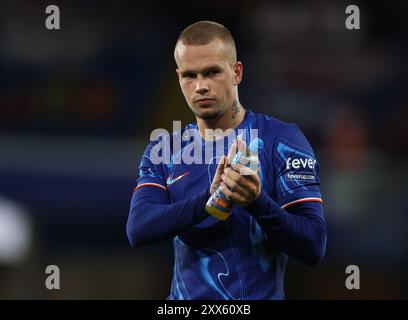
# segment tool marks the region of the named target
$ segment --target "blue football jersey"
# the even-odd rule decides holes
[[[225,221],[219,220],[210,215],[201,222],[184,231],[173,238],[174,258],[173,281],[168,299],[284,299],[284,276],[287,258],[285,253],[272,245],[257,222],[246,209],[235,205],[229,218]],[[283,208],[304,201],[322,201],[319,188],[318,163],[310,145],[305,137],[296,125],[286,123],[264,114],[258,114],[246,109],[245,119],[235,130],[235,136],[243,132],[247,145],[251,140],[251,132],[257,131],[257,137],[263,141],[263,147],[259,154],[261,184],[264,191]],[[215,142],[203,141],[201,136],[190,134],[198,131],[197,124],[190,124],[180,131],[169,136],[165,143],[169,147],[169,151],[162,151],[167,161],[156,161],[152,155],[158,141],[151,142],[145,152],[141,162],[139,176],[136,189],[149,185],[165,190],[171,203],[187,198],[210,187],[218,162],[222,155],[226,155],[233,140],[226,136],[221,150]],[[183,157],[183,151],[191,155],[193,151],[202,159],[201,163],[191,163],[188,157]],[[176,148],[173,141],[182,137],[181,145]]]

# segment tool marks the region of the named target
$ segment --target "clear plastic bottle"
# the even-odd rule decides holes
[[[232,211],[233,202],[229,200],[225,194],[221,190],[221,185],[217,189],[209,199],[206,204],[206,211],[213,216],[221,220],[226,220],[230,215]],[[239,151],[237,153],[231,162],[231,164],[236,164],[238,163],[250,168],[255,172],[259,166],[259,162],[258,153],[262,150],[263,146],[263,141],[257,137],[256,139],[252,140],[245,152]]]

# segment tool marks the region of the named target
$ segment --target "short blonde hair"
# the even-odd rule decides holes
[[[208,44],[214,40],[219,39],[231,48],[228,53],[229,58],[231,63],[235,63],[237,59],[237,55],[235,42],[231,33],[226,27],[221,24],[211,21],[201,21],[194,23],[184,29],[179,36],[176,43],[176,49],[179,42],[185,45],[204,45]]]

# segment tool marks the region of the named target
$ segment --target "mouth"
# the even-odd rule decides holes
[[[201,98],[196,100],[193,102],[199,105],[200,106],[204,106],[209,105],[216,99],[206,98]]]

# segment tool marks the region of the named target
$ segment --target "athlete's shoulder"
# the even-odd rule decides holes
[[[253,127],[257,127],[261,132],[265,132],[269,136],[274,139],[280,138],[280,137],[300,132],[300,130],[296,124],[283,121],[272,116],[268,114],[262,113],[256,113],[248,110],[249,114]]]
[[[156,131],[151,134],[149,144],[148,142],[147,149],[152,148],[158,144],[166,145],[171,149],[174,144],[175,140],[181,141],[181,144],[188,142],[192,139],[194,135],[199,135],[198,130],[196,124],[191,123],[182,128],[177,128],[173,132],[169,132],[165,129],[161,129]]]

